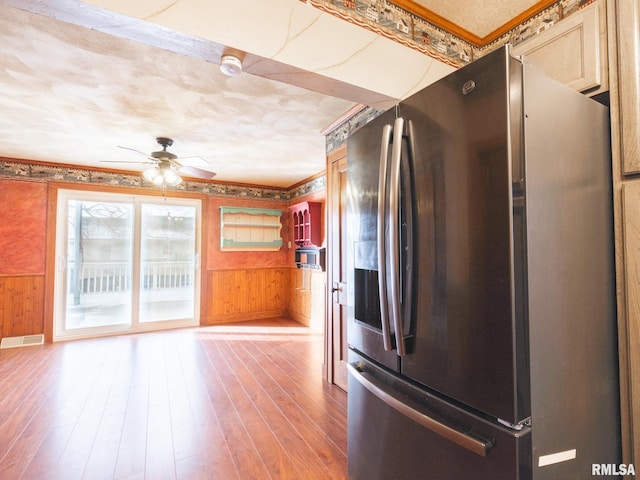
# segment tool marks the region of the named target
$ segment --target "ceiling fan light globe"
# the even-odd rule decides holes
[[[164,179],[165,183],[171,186],[175,186],[179,185],[182,181],[182,179],[175,171],[171,169],[168,169],[164,171]]]
[[[154,185],[158,186],[162,186],[164,183],[164,177],[161,175],[159,175],[153,179],[152,182]]]
[[[162,182],[162,171],[156,166],[153,167],[148,169],[143,172],[143,177],[148,181],[153,183],[157,185],[157,181],[159,177],[160,181],[160,185]]]

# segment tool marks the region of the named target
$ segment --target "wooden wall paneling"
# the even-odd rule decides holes
[[[290,286],[290,268],[282,268],[275,272],[276,276],[271,278],[270,289],[270,301],[267,307],[273,311],[280,311],[282,316],[286,316],[287,310],[286,311],[287,298]]]
[[[276,270],[268,272],[264,270],[247,271],[245,288],[248,301],[248,307],[250,311],[271,310],[280,307],[284,307],[284,296],[280,294],[277,283],[282,276],[280,270]],[[263,288],[255,288],[261,286]]]
[[[260,268],[256,269],[248,269],[209,271],[207,283],[208,287],[207,296],[208,309],[206,323],[213,324],[253,319],[274,317],[286,315],[287,307],[287,293],[289,289],[289,268]]]
[[[238,293],[240,293],[240,297],[236,299],[239,303],[241,307],[243,303],[248,312],[254,312],[264,310],[267,304],[268,295],[267,291],[272,286],[268,284],[269,279],[265,278],[264,271],[260,270],[247,270],[243,272],[244,274],[244,279],[238,279],[238,281],[244,280],[241,286],[243,288],[238,288]],[[242,298],[244,294],[244,302]]]
[[[30,275],[28,276],[10,276],[0,277],[0,336],[9,337],[42,333],[44,328],[44,275]]]
[[[220,316],[234,314],[238,313],[238,304],[234,297],[235,291],[237,288],[235,277],[237,272],[233,270],[231,271],[209,272],[209,282],[210,289],[208,293],[209,301],[209,309],[208,316]]]

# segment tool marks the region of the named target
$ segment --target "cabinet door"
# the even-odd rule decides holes
[[[623,174],[635,174],[640,172],[640,147],[639,143],[640,127],[640,66],[638,56],[638,52],[640,48],[640,0],[627,0],[617,2],[618,13],[617,18],[618,40],[618,79],[620,102],[621,138],[621,145],[623,162]]]
[[[559,22],[547,30],[513,48],[513,54],[523,56],[532,64],[540,68],[549,76],[581,92],[587,92],[591,95],[608,90],[607,44],[606,31],[606,3],[599,1]]]
[[[628,391],[627,398],[631,398],[631,410],[627,418],[623,412],[623,429],[629,428],[632,439],[633,449],[630,459],[624,461],[628,463],[637,462],[640,458],[640,447],[637,443],[640,439],[640,410],[638,400],[640,396],[640,257],[638,253],[640,249],[640,181],[627,182],[623,187],[623,229],[625,254],[624,261],[624,282],[626,290],[626,314],[627,318],[626,343],[620,347],[627,350],[628,366],[627,384],[622,384],[622,392]]]

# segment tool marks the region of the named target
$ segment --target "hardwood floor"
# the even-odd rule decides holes
[[[42,480],[161,479],[346,479],[346,393],[322,381],[323,335],[287,319],[264,323],[240,324],[103,338],[0,350],[0,480],[35,479]]]

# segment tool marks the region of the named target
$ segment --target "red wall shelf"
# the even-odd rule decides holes
[[[325,271],[325,249],[319,247],[323,244],[322,231],[322,204],[318,202],[301,202],[290,207],[293,221],[292,226],[294,242],[297,246],[295,253],[295,260],[298,268],[306,268]]]
[[[322,204],[318,202],[301,202],[297,204],[289,207],[293,218],[293,229],[294,243],[300,247],[319,247],[322,245],[321,214]]]

